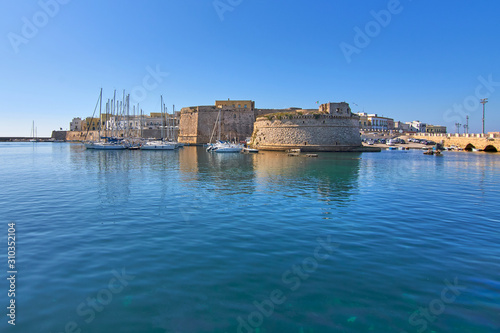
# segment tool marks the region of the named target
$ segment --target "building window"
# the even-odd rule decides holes
[[[241,104],[238,104],[238,108],[241,108]]]
[[[244,108],[247,108],[247,104],[246,105],[245,103]]]

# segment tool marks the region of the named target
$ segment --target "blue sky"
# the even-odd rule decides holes
[[[454,122],[465,124],[465,116],[469,115],[470,132],[480,132],[482,109],[478,98],[490,98],[486,108],[486,131],[500,131],[500,52],[498,15],[500,11],[500,2],[491,0],[471,2],[413,0],[333,1],[218,0],[218,12],[212,0],[88,1],[76,0],[27,0],[22,2],[4,1],[0,3],[0,114],[0,136],[28,136],[34,119],[40,136],[49,136],[53,129],[67,129],[72,118],[92,115],[100,88],[104,90],[104,98],[112,98],[113,90],[133,92],[145,112],[158,112],[161,94],[170,108],[213,104],[216,99],[253,99],[257,107],[268,108],[296,107],[317,108],[316,102],[349,101],[353,110],[379,114],[403,121],[419,120],[427,123],[446,125],[451,133],[455,131]],[[156,80],[148,74],[157,71]],[[346,56],[346,48],[354,52]],[[29,30],[32,24],[38,31]]]

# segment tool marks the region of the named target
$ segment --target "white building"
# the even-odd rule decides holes
[[[82,119],[78,117],[79,118],[73,118],[73,119],[70,123],[70,131],[82,131],[82,127],[83,121]]]
[[[411,125],[407,123],[404,123],[400,121],[397,121],[393,124],[395,124],[395,128],[396,130],[400,130],[404,132],[408,132],[412,131]]]
[[[410,130],[421,133],[425,133],[426,131],[426,124],[416,120],[417,121],[407,122],[405,123],[409,125],[410,125]]]

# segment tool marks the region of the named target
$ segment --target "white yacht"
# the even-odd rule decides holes
[[[154,140],[156,141],[149,141],[140,146],[141,151],[142,150],[175,150],[176,148],[176,144],[172,142],[163,141],[159,140]]]
[[[87,149],[104,150],[123,150],[127,149],[127,146],[126,145],[122,143],[106,142],[96,142],[91,145],[93,146],[92,148],[88,148],[86,144]]]

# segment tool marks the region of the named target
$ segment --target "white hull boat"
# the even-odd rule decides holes
[[[92,148],[90,149],[101,150],[123,150],[127,149],[127,146],[123,144],[115,143],[94,143]]]
[[[175,150],[176,148],[176,144],[171,142],[155,141],[149,141],[140,147],[141,150]]]
[[[217,144],[213,149],[216,153],[238,153],[242,151],[244,147],[243,146],[243,145],[238,144],[222,143],[221,144]]]
[[[88,149],[94,149],[94,143],[92,142],[86,142],[88,143],[84,143],[85,148]]]

